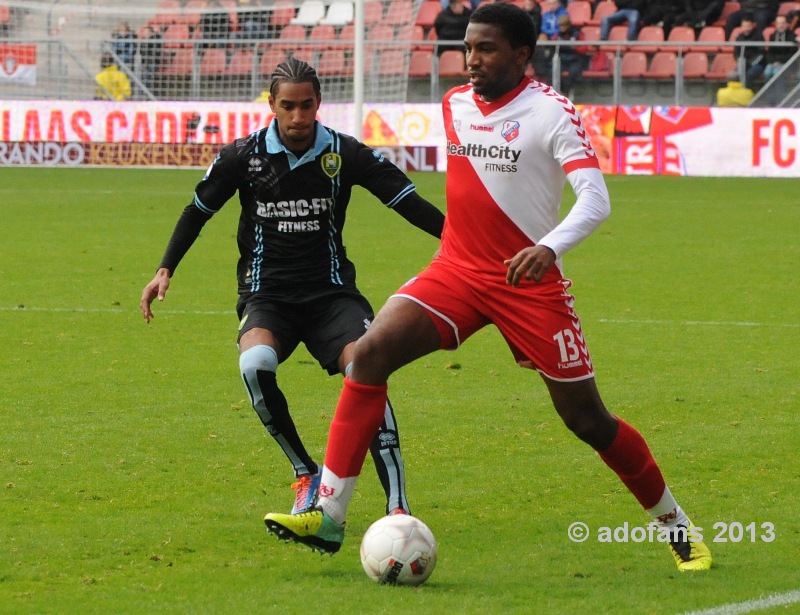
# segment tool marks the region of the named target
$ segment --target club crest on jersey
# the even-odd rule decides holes
[[[505,121],[502,128],[501,133],[506,142],[511,143],[519,137],[520,129],[520,123],[517,121]]]
[[[251,157],[248,161],[249,169],[247,169],[251,172],[258,172],[262,170],[262,165],[261,167],[262,162],[259,158],[255,157]]]
[[[322,156],[321,165],[323,171],[329,178],[333,178],[341,171],[342,160],[340,155],[335,153],[329,153]]]

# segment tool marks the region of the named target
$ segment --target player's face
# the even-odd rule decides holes
[[[284,82],[279,85],[274,99],[270,99],[271,110],[276,114],[280,139],[287,148],[294,151],[299,151],[307,149],[313,144],[315,136],[314,131],[315,118],[321,102],[321,97],[316,94],[311,83],[292,83]]]
[[[470,23],[467,28],[465,38],[466,62],[471,84],[475,92],[488,102],[495,100],[516,87],[523,77],[530,50],[527,45],[514,50],[497,25]]]

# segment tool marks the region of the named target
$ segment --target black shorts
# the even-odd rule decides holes
[[[338,359],[347,344],[363,336],[374,316],[374,312],[366,298],[357,294],[335,294],[300,303],[290,303],[279,301],[260,295],[242,295],[237,304],[237,313],[240,319],[238,338],[253,328],[268,329],[281,345],[279,361],[283,362],[293,353],[299,343],[303,343],[311,354],[331,376],[339,372]]]

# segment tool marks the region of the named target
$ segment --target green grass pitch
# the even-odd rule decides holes
[[[139,293],[155,271],[169,235],[202,171],[3,169],[0,175],[1,251],[0,318],[0,613],[522,613],[675,614],[800,590],[798,339],[800,335],[800,207],[795,180],[631,177],[608,177],[613,216],[565,259],[605,402],[646,436],[675,495],[703,531],[716,559],[708,574],[679,574],[664,544],[597,541],[599,527],[645,527],[647,516],[595,454],[566,431],[555,414],[538,375],[515,366],[496,329],[482,330],[459,351],[434,353],[393,375],[390,391],[400,419],[413,511],[432,528],[441,546],[438,566],[428,583],[417,589],[376,586],[366,578],[358,559],[360,536],[383,509],[383,497],[369,459],[355,496],[341,553],[324,558],[266,535],[264,512],[290,509],[290,468],[246,401],[237,367],[234,269],[237,203],[233,200],[207,227],[174,276],[171,290],[148,327],[138,312]],[[359,269],[359,285],[376,306],[428,261],[437,244],[360,191],[350,207],[345,241]],[[307,447],[320,459],[341,381],[325,375],[302,348],[278,372]],[[442,174],[414,175],[421,193],[444,208]],[[568,540],[567,529],[576,520],[588,524],[593,536],[581,544]],[[763,542],[763,523],[774,524],[774,541]],[[796,602],[779,612],[800,612]]]

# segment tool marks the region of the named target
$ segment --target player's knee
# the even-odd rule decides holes
[[[390,352],[379,335],[373,335],[368,332],[357,341],[354,350],[351,375],[361,382],[385,381],[391,373],[390,364]]]
[[[582,441],[599,450],[603,450],[609,446],[616,432],[616,421],[603,407],[581,407],[579,408],[572,408],[564,412],[559,412],[564,423],[571,432]]]
[[[267,371],[276,373],[278,365],[278,359],[276,351],[272,347],[265,345],[258,345],[250,348],[241,353],[239,359],[239,365],[242,376],[247,383],[256,382],[258,377],[257,374],[260,371]]]

